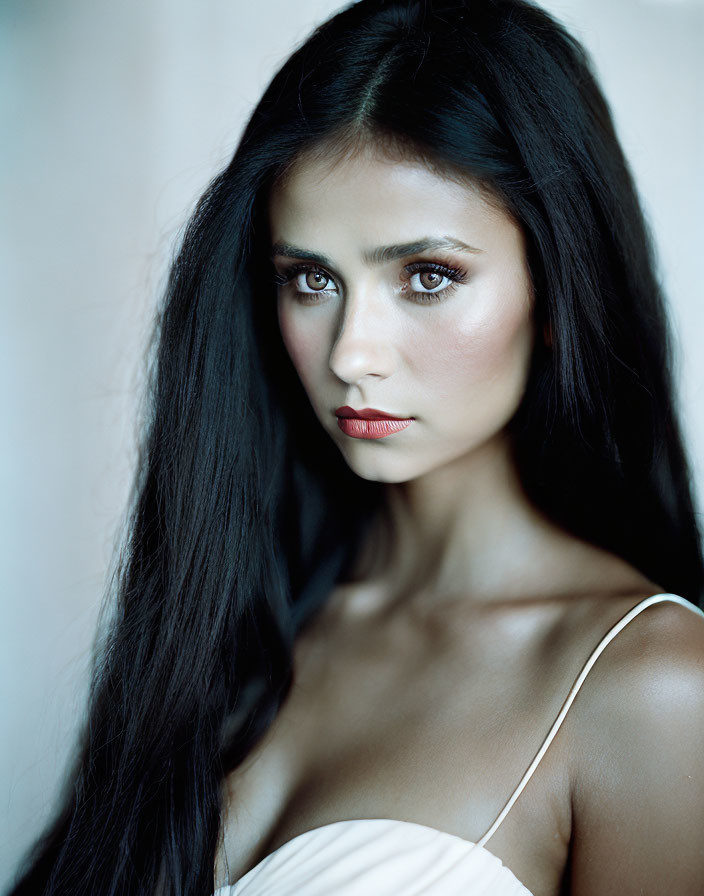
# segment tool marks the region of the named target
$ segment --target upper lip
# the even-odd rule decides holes
[[[393,414],[390,414],[380,410],[372,408],[365,408],[360,410],[356,410],[348,406],[343,406],[335,409],[335,415],[339,417],[348,417],[366,419],[375,419],[379,418],[386,419],[409,419],[409,418]]]

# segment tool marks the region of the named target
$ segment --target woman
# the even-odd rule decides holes
[[[666,324],[642,215],[607,109],[580,47],[546,13],[520,0],[409,2],[362,0],[323,25],[283,66],[253,114],[235,157],[200,202],[175,263],[160,324],[152,409],[115,613],[94,679],[89,723],[63,811],[36,850],[14,894],[258,894],[701,893],[704,880],[701,840],[704,800],[704,623],[699,610],[704,572],[681,438],[673,406]]]

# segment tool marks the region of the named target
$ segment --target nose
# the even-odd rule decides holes
[[[329,358],[329,367],[339,379],[349,384],[355,384],[366,376],[387,377],[392,373],[394,348],[388,317],[389,310],[384,314],[381,300],[366,292],[364,293],[348,294],[342,308],[340,325]]]

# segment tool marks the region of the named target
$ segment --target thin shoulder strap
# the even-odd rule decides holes
[[[687,600],[677,595],[669,593],[662,593],[647,598],[640,602],[621,618],[607,633],[599,643],[586,662],[568,695],[556,719],[538,752],[513,793],[490,828],[478,842],[478,846],[483,846],[497,830],[529,781],[556,735],[569,709],[593,665],[606,647],[634,618],[651,605],[665,601],[672,601],[690,609],[704,617],[704,612]]]

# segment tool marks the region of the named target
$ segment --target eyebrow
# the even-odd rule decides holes
[[[439,238],[430,237],[407,243],[386,246],[364,251],[363,255],[364,263],[372,265],[378,265],[403,258],[430,249],[446,249],[467,252],[474,254],[483,251],[471,246],[454,237],[447,236]],[[272,246],[271,255],[272,259],[279,256],[304,259],[315,262],[325,267],[333,267],[332,261],[324,255],[290,244],[282,242],[277,242]]]

